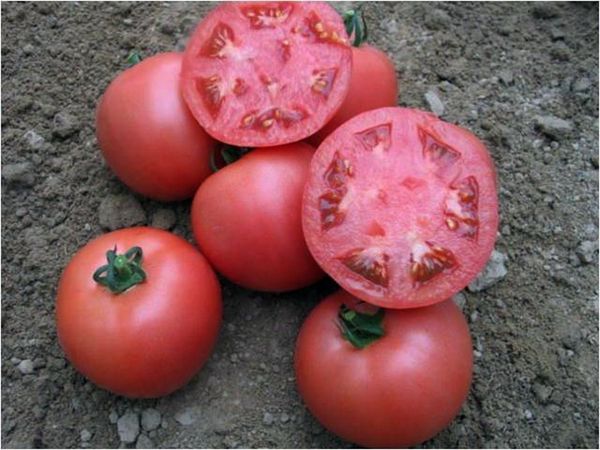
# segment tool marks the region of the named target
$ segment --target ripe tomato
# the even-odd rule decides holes
[[[363,300],[389,308],[408,308],[429,305],[450,297],[468,284],[485,265],[494,247],[498,223],[495,171],[490,156],[482,143],[468,131],[444,122],[431,114],[415,110],[399,108],[383,108],[358,115],[340,127],[323,142],[313,157],[303,200],[303,227],[308,247],[317,261],[342,287]]]
[[[313,2],[270,2],[226,3],[216,8],[198,25],[186,48],[182,74],[183,95],[198,122],[216,139],[233,145],[255,147],[273,146],[298,141],[316,132],[330,119],[340,106],[348,91],[352,60],[348,37],[340,16],[328,4]]]
[[[327,429],[346,440],[362,446],[400,448],[418,444],[432,437],[448,425],[458,413],[470,387],[472,370],[472,351],[470,335],[464,317],[451,300],[428,307],[402,310],[384,310],[362,303],[344,291],[339,291],[326,299],[311,312],[301,329],[296,345],[295,366],[297,384],[301,396],[310,411]]]
[[[393,106],[397,105],[398,85],[395,69],[393,63],[386,54],[378,49],[367,44],[363,44],[359,47],[352,47],[353,64],[349,92],[338,111],[328,123],[308,140],[313,146],[318,147],[322,141],[338,127],[346,121],[362,112],[383,107]]]
[[[162,53],[146,59],[125,71],[113,80],[99,102],[96,114],[96,134],[104,157],[111,168],[124,183],[133,190],[151,198],[164,201],[182,200],[192,196],[200,184],[210,173],[210,155],[217,144],[198,124],[187,108],[180,92],[179,78],[183,56],[177,53]]]
[[[219,331],[222,312],[220,289],[216,276],[204,257],[190,244],[177,236],[161,230],[143,227],[117,230],[101,236],[80,249],[65,269],[59,282],[56,309],[57,330],[60,343],[68,358],[82,374],[98,385],[115,393],[129,397],[156,397],[166,395],[186,384],[201,367],[210,355]],[[94,273],[107,262],[107,256],[114,261],[109,271],[105,265],[101,273]],[[119,257],[107,255],[107,250],[115,250]],[[112,276],[112,290],[107,286]]]
[[[266,291],[285,291],[303,287],[321,278],[324,274],[309,253],[302,234],[301,217],[301,199],[309,165],[314,149],[307,144],[296,143],[284,146],[256,149],[245,155],[239,160],[215,173],[202,184],[195,196],[191,213],[193,233],[202,251],[217,270],[235,283],[251,289]]]

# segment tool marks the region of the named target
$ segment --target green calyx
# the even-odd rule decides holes
[[[226,166],[229,165],[238,160],[243,156],[251,151],[251,149],[246,147],[240,147],[224,144],[218,148],[214,150],[211,154],[210,161],[211,171],[216,172]]]
[[[142,251],[141,247],[133,247],[123,254],[118,255],[116,245],[113,250],[109,250],[106,254],[108,264],[102,266],[95,271],[93,275],[94,281],[101,285],[107,287],[113,294],[119,294],[132,287],[146,280],[146,275],[141,267]]]
[[[346,12],[342,16],[347,33],[353,40],[352,46],[357,47],[367,41],[368,35],[367,26],[361,11],[362,4],[356,9],[350,10]]]
[[[139,63],[142,59],[140,55],[137,51],[133,50],[129,55],[126,61],[127,63],[130,67],[135,65]]]
[[[362,349],[384,336],[383,321],[385,311],[381,308],[377,308],[375,312],[371,314],[358,312],[349,308],[345,304],[341,304],[338,316],[338,323],[343,337],[351,343],[355,348]]]

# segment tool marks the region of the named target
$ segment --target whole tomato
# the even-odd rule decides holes
[[[361,15],[355,11],[351,11],[345,15],[345,22],[353,25],[348,28],[349,34],[355,34],[354,46],[352,48],[352,69],[348,94],[337,112],[318,132],[311,136],[307,141],[317,148],[323,140],[344,122],[363,112],[378,108],[397,105],[398,89],[398,83],[394,65],[388,55],[382,51],[364,42],[366,38],[363,28],[356,29],[356,25],[362,21]]]
[[[101,98],[96,113],[96,133],[101,150],[109,166],[126,185],[135,191],[153,199],[164,201],[182,200],[192,196],[200,184],[210,173],[210,156],[215,147],[216,143],[200,126],[189,111],[181,95],[179,80],[183,56],[178,53],[163,53],[148,58],[126,70],[113,80]]]
[[[202,366],[212,351],[220,327],[222,311],[220,287],[213,271],[203,256],[188,242],[168,232],[144,227],[136,227],[116,231],[100,236],[79,250],[66,267],[59,282],[56,307],[57,332],[60,344],[75,368],[96,384],[115,393],[129,397],[142,398],[166,395],[185,385]]]
[[[418,444],[432,437],[449,424],[459,411],[470,387],[472,370],[472,351],[470,335],[464,317],[451,300],[433,306],[403,310],[385,310],[362,302],[344,291],[339,291],[326,299],[312,311],[302,327],[296,345],[295,366],[298,389],[309,410],[328,429],[345,440],[367,447],[404,447]]]
[[[307,285],[323,277],[323,273],[310,254],[303,237],[301,221],[301,201],[309,165],[314,149],[305,143],[295,143],[282,146],[254,149],[232,164],[228,165],[211,176],[200,186],[192,204],[191,216],[193,232],[198,245],[216,270],[235,283],[250,289],[279,292],[296,289]]]

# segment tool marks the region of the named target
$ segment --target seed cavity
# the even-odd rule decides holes
[[[253,129],[259,131],[265,131],[277,124],[285,128],[287,128],[300,122],[309,116],[303,108],[293,107],[289,109],[275,108],[267,109],[261,113],[257,110],[252,110],[243,116],[240,123],[240,127],[244,129]]]
[[[347,183],[350,178],[354,176],[354,170],[349,160],[338,151],[335,154],[329,166],[323,175],[324,180],[329,189],[324,194],[319,197],[319,209],[321,213],[321,220],[322,230],[325,231],[333,227],[342,224],[345,218],[345,210],[343,207],[342,202],[348,191]]]
[[[314,92],[319,94],[326,98],[328,97],[333,87],[334,82],[337,74],[337,68],[327,68],[325,69],[315,69],[312,74],[311,81],[311,88]]]
[[[226,57],[234,51],[235,51],[234,38],[234,34],[231,27],[224,23],[220,22],[215,27],[210,37],[205,45],[200,52],[200,56],[205,56],[213,58],[218,58],[222,59]]]
[[[286,22],[290,16],[294,8],[293,3],[284,2],[279,3],[263,3],[255,4],[241,8],[242,15],[248,19],[252,28],[260,29],[265,28],[273,28]]]
[[[457,261],[452,251],[430,242],[422,242],[414,245],[411,255],[410,272],[411,277],[415,285],[422,284],[430,280],[442,272],[455,270],[458,266]]]
[[[470,240],[476,240],[479,228],[478,207],[478,201],[479,191],[478,184],[474,176],[469,176],[450,186],[450,188],[445,205],[446,224],[449,230],[456,232]]]
[[[315,42],[346,46],[350,46],[347,38],[343,36],[343,31],[335,28],[324,22],[316,12],[311,11],[307,16],[303,25],[295,27],[292,31],[300,34],[305,37],[310,38]]]
[[[196,87],[207,109],[214,118],[218,115],[224,99],[224,88],[222,80],[218,75],[213,75],[207,78],[200,78],[196,80]]]
[[[327,192],[319,197],[319,209],[321,217],[321,227],[323,231],[328,230],[343,223],[345,218],[345,213],[340,206],[345,194],[340,191],[331,190]]]
[[[382,287],[388,287],[389,283],[389,267],[388,269],[389,256],[379,248],[373,247],[368,248],[358,248],[351,250],[344,255],[338,258],[346,267],[362,277]]]
[[[461,157],[460,152],[452,148],[447,144],[438,139],[431,133],[420,127],[419,126],[418,132],[422,145],[424,159],[429,165],[433,166],[435,172],[442,175],[454,166],[458,162]]]
[[[360,142],[367,151],[380,152],[388,151],[391,145],[391,134],[392,126],[390,122],[372,127],[354,134],[355,138]]]

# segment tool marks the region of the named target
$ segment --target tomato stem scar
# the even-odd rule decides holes
[[[108,264],[101,266],[94,272],[93,277],[94,281],[101,285],[106,287],[114,294],[118,294],[146,280],[146,275],[141,266],[141,262],[143,254],[141,247],[133,247],[123,254],[117,254],[117,246],[112,250],[107,251],[106,255]]]

